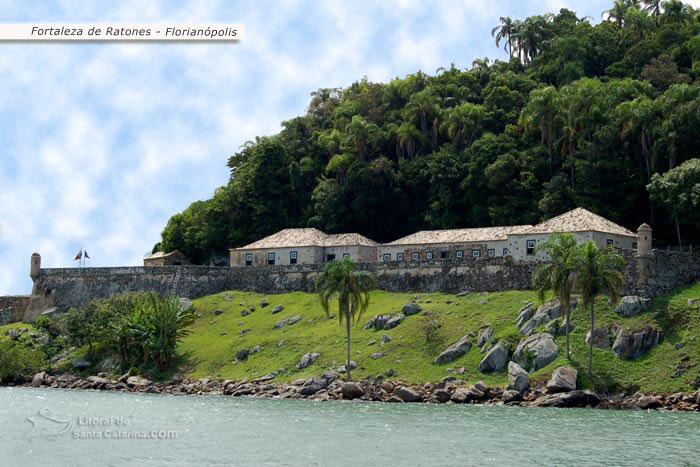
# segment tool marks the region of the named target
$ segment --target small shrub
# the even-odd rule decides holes
[[[37,372],[42,368],[44,360],[43,352],[27,348],[22,345],[3,338],[0,342],[0,379],[4,380],[11,376],[18,375],[22,375],[27,376]]]
[[[35,328],[49,336],[51,340],[55,339],[64,332],[63,328],[61,324],[60,320],[50,318],[46,316],[40,316],[34,323]]]
[[[429,344],[435,344],[441,341],[441,338],[439,330],[443,326],[438,313],[433,311],[426,311],[421,317],[419,321],[419,330],[425,337],[426,342]]]

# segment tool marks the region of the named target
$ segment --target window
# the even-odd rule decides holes
[[[449,251],[441,251],[441,259],[448,259],[449,257]]]
[[[298,255],[297,251],[291,251],[290,254],[290,264],[297,264],[297,259]]]
[[[426,254],[426,258],[428,259],[432,259],[433,257],[433,253],[431,252],[427,252]]]
[[[268,265],[274,265],[275,263],[275,253],[268,253],[267,255],[268,261]]]
[[[461,250],[457,250],[459,251],[456,251],[456,258],[463,258],[464,254],[465,253]]]
[[[415,252],[411,254],[411,259],[414,261],[418,261],[420,256],[418,252]]]
[[[329,262],[335,260],[336,256],[335,254],[328,254],[326,258],[326,261]]]
[[[248,266],[252,266],[253,262],[253,254],[249,253],[245,254],[245,265]]]
[[[611,239],[606,239],[606,246],[614,246],[614,241]]]
[[[404,259],[404,254],[402,253],[397,253],[396,259],[398,260],[396,261],[403,261]]]
[[[475,249],[471,251],[473,257],[477,258],[481,256],[481,250],[477,249]]]
[[[386,253],[388,254],[383,254],[383,261],[387,262],[390,261],[391,261],[391,254],[390,254]]]
[[[510,253],[509,252],[508,248],[503,248],[502,256],[506,256]]]
[[[350,254],[348,253],[343,253],[342,257],[345,258],[350,258]]]
[[[635,249],[639,248],[638,247],[638,246],[637,242],[633,242],[632,244],[632,248]]]
[[[526,245],[526,254],[529,255],[534,255],[535,243],[536,243],[535,240],[527,240]]]
[[[488,249],[487,252],[488,257],[493,258],[491,257],[495,257],[495,249]]]

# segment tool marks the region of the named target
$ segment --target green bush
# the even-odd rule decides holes
[[[42,352],[24,347],[24,346],[7,339],[0,339],[0,380],[4,380],[10,376],[19,375],[30,375],[39,371],[42,367],[45,360]]]
[[[438,314],[433,311],[426,311],[421,317],[419,324],[419,330],[425,337],[426,342],[429,344],[435,344],[441,342],[440,330],[442,323]]]
[[[64,333],[61,321],[57,319],[52,319],[46,316],[41,316],[35,321],[34,326],[35,328],[49,336],[52,341],[60,335]]]
[[[65,335],[68,344],[80,347],[87,345],[91,349],[97,344],[109,344],[113,339],[111,325],[125,315],[132,313],[134,309],[139,309],[145,304],[148,298],[148,294],[141,292],[113,295],[109,298],[92,300],[79,309],[72,308],[60,318]]]
[[[152,367],[160,371],[168,369],[176,358],[178,342],[190,332],[185,328],[194,321],[193,311],[181,309],[178,299],[172,298],[162,298],[155,294],[150,294],[146,302],[128,314],[122,315],[119,320],[110,326],[113,346],[123,360],[124,364],[140,366],[144,368]]]

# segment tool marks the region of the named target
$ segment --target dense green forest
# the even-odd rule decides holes
[[[617,0],[596,25],[568,10],[519,20],[503,17],[493,31],[495,46],[506,48],[510,61],[475,60],[470,69],[440,68],[432,76],[421,71],[386,83],[373,83],[363,78],[345,89],[320,89],[312,94],[306,114],[284,122],[280,134],[255,138],[228,159],[229,183],[217,189],[211,199],[194,202],[185,211],[170,218],[155,249],[180,250],[198,263],[284,228],[314,226],[330,233],[358,232],[378,241],[389,241],[420,229],[534,223],[580,205],[633,229],[644,220],[653,226],[656,246],[696,243],[700,224],[700,165],[697,161],[700,124],[700,11],[678,1]]]

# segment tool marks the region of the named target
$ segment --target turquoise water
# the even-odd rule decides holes
[[[0,388],[0,466],[247,466],[286,465],[290,466],[549,465],[700,465],[700,415],[693,413],[678,413],[412,404],[324,402],[235,398],[223,396],[180,396],[20,388]]]

